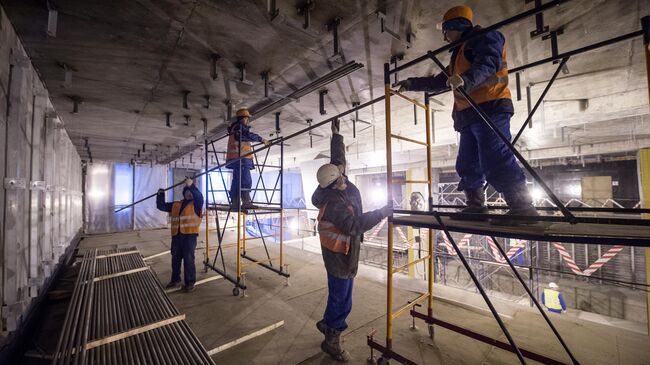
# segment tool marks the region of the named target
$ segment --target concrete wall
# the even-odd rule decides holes
[[[0,300],[2,304],[1,328],[2,336],[18,329],[32,305],[56,269],[60,259],[79,231],[82,223],[81,160],[54,110],[46,88],[42,83],[4,11],[0,8],[0,168],[2,187],[0,194]],[[0,343],[6,337],[0,336]]]

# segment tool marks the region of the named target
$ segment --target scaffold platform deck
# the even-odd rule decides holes
[[[501,226],[492,224],[488,221],[468,220],[454,220],[447,217],[441,217],[445,226],[449,231],[492,236],[530,240],[573,243],[636,246],[646,247],[650,246],[650,225],[644,225],[580,223],[572,224],[565,222],[553,222],[541,221],[518,226]],[[400,215],[393,218],[393,224],[440,230],[443,228],[433,215]]]

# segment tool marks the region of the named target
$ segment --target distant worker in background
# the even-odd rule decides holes
[[[172,273],[170,282],[166,286],[167,289],[176,288],[181,282],[180,273],[181,263],[183,264],[184,272],[184,282],[183,291],[188,292],[193,291],[196,280],[195,257],[195,253],[202,215],[202,211],[204,200],[202,194],[190,178],[186,178],[183,190],[183,200],[170,203],[165,202],[165,192],[162,188],[158,190],[156,202],[158,209],[170,213],[172,242],[171,241]]]
[[[400,91],[425,91],[439,93],[451,89],[454,94],[454,104],[452,116],[454,123],[454,129],[460,133],[459,149],[456,164],[456,170],[460,178],[457,190],[465,192],[467,206],[461,212],[484,214],[488,212],[485,202],[486,181],[499,192],[503,193],[509,208],[507,215],[514,216],[537,216],[538,214],[532,203],[532,199],[525,182],[525,176],[514,155],[503,141],[494,133],[457,89],[463,87],[506,137],[511,140],[510,122],[514,109],[508,84],[508,73],[505,48],[505,39],[502,33],[492,30],[460,44],[451,49],[451,60],[447,70],[449,79],[442,72],[434,76],[409,78],[400,82]],[[473,26],[473,12],[468,6],[457,6],[448,10],[443,16],[442,31],[445,41],[453,43],[469,37],[481,30],[481,26]],[[493,220],[494,224],[516,224],[521,221],[509,220]]]
[[[566,304],[563,295],[559,291],[559,287],[555,282],[549,283],[549,288],[545,288],[542,293],[541,300],[546,307],[549,311],[557,313],[561,313],[566,312]]]
[[[343,137],[339,132],[340,122],[336,120],[332,123],[331,162],[320,167],[317,173],[318,186],[312,196],[312,203],[320,210],[317,218],[322,254],[328,278],[328,300],[323,319],[316,324],[318,330],[325,335],[325,339],[321,344],[321,349],[337,361],[345,362],[350,359],[349,353],[341,347],[340,338],[343,331],[347,329],[346,319],[351,311],[353,281],[358,269],[360,246],[363,239],[363,234],[391,214],[392,209],[387,206],[377,210],[363,213],[360,191],[354,184],[348,181],[345,174],[346,162]]]
[[[231,210],[235,211],[239,210],[241,197],[241,210],[256,209],[252,202],[251,194],[252,182],[250,170],[254,169],[254,166],[251,142],[261,142],[268,146],[269,141],[250,131],[251,115],[248,109],[243,108],[236,111],[236,119],[228,128],[229,134],[226,157],[226,167],[233,170],[230,192]],[[246,156],[239,160],[240,156]]]

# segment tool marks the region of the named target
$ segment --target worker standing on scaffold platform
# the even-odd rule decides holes
[[[254,166],[251,142],[261,142],[268,146],[269,141],[250,131],[250,119],[251,115],[247,108],[241,108],[236,113],[236,120],[228,128],[229,136],[226,157],[226,167],[233,170],[230,192],[231,210],[238,212],[241,198],[241,209],[245,210],[257,208],[253,205],[250,192],[252,187],[252,182],[250,170],[254,169]],[[246,156],[238,160],[240,156]]]
[[[193,291],[196,280],[195,259],[195,251],[201,222],[203,203],[203,198],[202,194],[194,184],[192,179],[187,178],[183,190],[183,200],[170,203],[165,202],[165,192],[162,188],[158,190],[156,202],[158,209],[170,213],[172,242],[171,241],[172,273],[170,282],[166,286],[167,290],[178,286],[181,282],[180,273],[181,263],[183,264],[184,272],[184,282],[183,291],[188,292]]]
[[[345,173],[346,161],[343,137],[339,132],[339,120],[332,121],[331,162],[320,167],[317,173],[318,186],[312,197],[312,203],[319,209],[318,220],[318,230],[320,238],[322,254],[328,278],[328,300],[323,319],[317,323],[317,329],[326,336],[320,348],[337,361],[345,362],[350,359],[349,353],[341,348],[340,339],[341,334],[347,327],[346,319],[352,308],[352,295],[353,281],[358,269],[359,255],[363,234],[391,214],[392,209],[388,206],[363,214],[361,196],[357,187],[347,180]]]
[[[514,155],[504,142],[494,133],[456,88],[463,87],[507,138],[511,139],[510,122],[514,109],[508,84],[508,73],[505,48],[505,38],[502,33],[493,30],[462,43],[451,49],[451,60],[447,70],[449,79],[442,72],[435,76],[409,78],[400,82],[400,91],[425,91],[437,93],[450,89],[454,91],[454,101],[453,113],[454,127],[460,134],[459,150],[456,162],[456,170],[460,178],[457,190],[465,192],[467,206],[461,212],[484,214],[488,212],[485,202],[486,181],[499,192],[503,193],[509,208],[508,216],[537,216],[538,214],[532,203],[532,199],[525,182],[525,176]],[[444,14],[441,26],[445,41],[452,43],[471,36],[481,30],[480,26],[473,26],[473,12],[468,6],[457,6],[450,9]],[[514,225],[522,221],[509,220],[493,220],[493,224]]]
[[[549,283],[549,288],[545,288],[542,293],[541,299],[542,303],[549,311],[560,314],[566,311],[566,304],[563,295],[559,291],[559,287],[555,282]]]

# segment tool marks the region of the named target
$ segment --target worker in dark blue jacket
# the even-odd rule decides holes
[[[156,203],[159,210],[170,213],[172,241],[171,243],[172,271],[171,279],[166,288],[170,289],[178,286],[181,282],[180,273],[181,263],[183,263],[184,273],[184,282],[183,291],[188,292],[193,291],[196,280],[195,257],[195,252],[201,221],[203,204],[204,200],[201,192],[193,183],[192,179],[187,178],[183,190],[183,200],[170,203],[165,202],[165,192],[162,188],[158,190]]]
[[[239,210],[241,200],[241,209],[245,210],[257,208],[253,205],[250,193],[252,186],[251,172],[254,166],[251,142],[261,142],[268,146],[269,141],[250,131],[250,119],[251,115],[248,109],[242,108],[236,112],[236,121],[231,124],[228,128],[229,137],[228,141],[226,157],[226,167],[233,170],[231,186],[230,192],[231,210],[235,211]]]
[[[486,181],[498,191],[502,193],[510,209],[507,214],[511,216],[527,215],[536,216],[538,211],[533,207],[531,196],[526,186],[525,176],[514,155],[504,142],[494,133],[457,89],[463,87],[506,138],[511,139],[510,120],[514,112],[509,88],[504,35],[494,29],[471,39],[451,49],[451,62],[447,69],[449,79],[443,72],[435,76],[409,78],[400,83],[400,90],[421,91],[439,93],[450,89],[454,91],[454,104],[453,113],[454,127],[460,134],[459,150],[456,162],[456,170],[460,178],[458,189],[465,192],[467,208],[463,209],[464,213],[488,213],[485,203],[485,193]],[[443,18],[442,29],[445,41],[453,43],[472,36],[476,32],[481,31],[481,27],[472,25],[473,16],[472,11],[468,6],[456,6],[447,11]],[[495,224],[516,224],[521,221],[509,220],[494,220]]]

